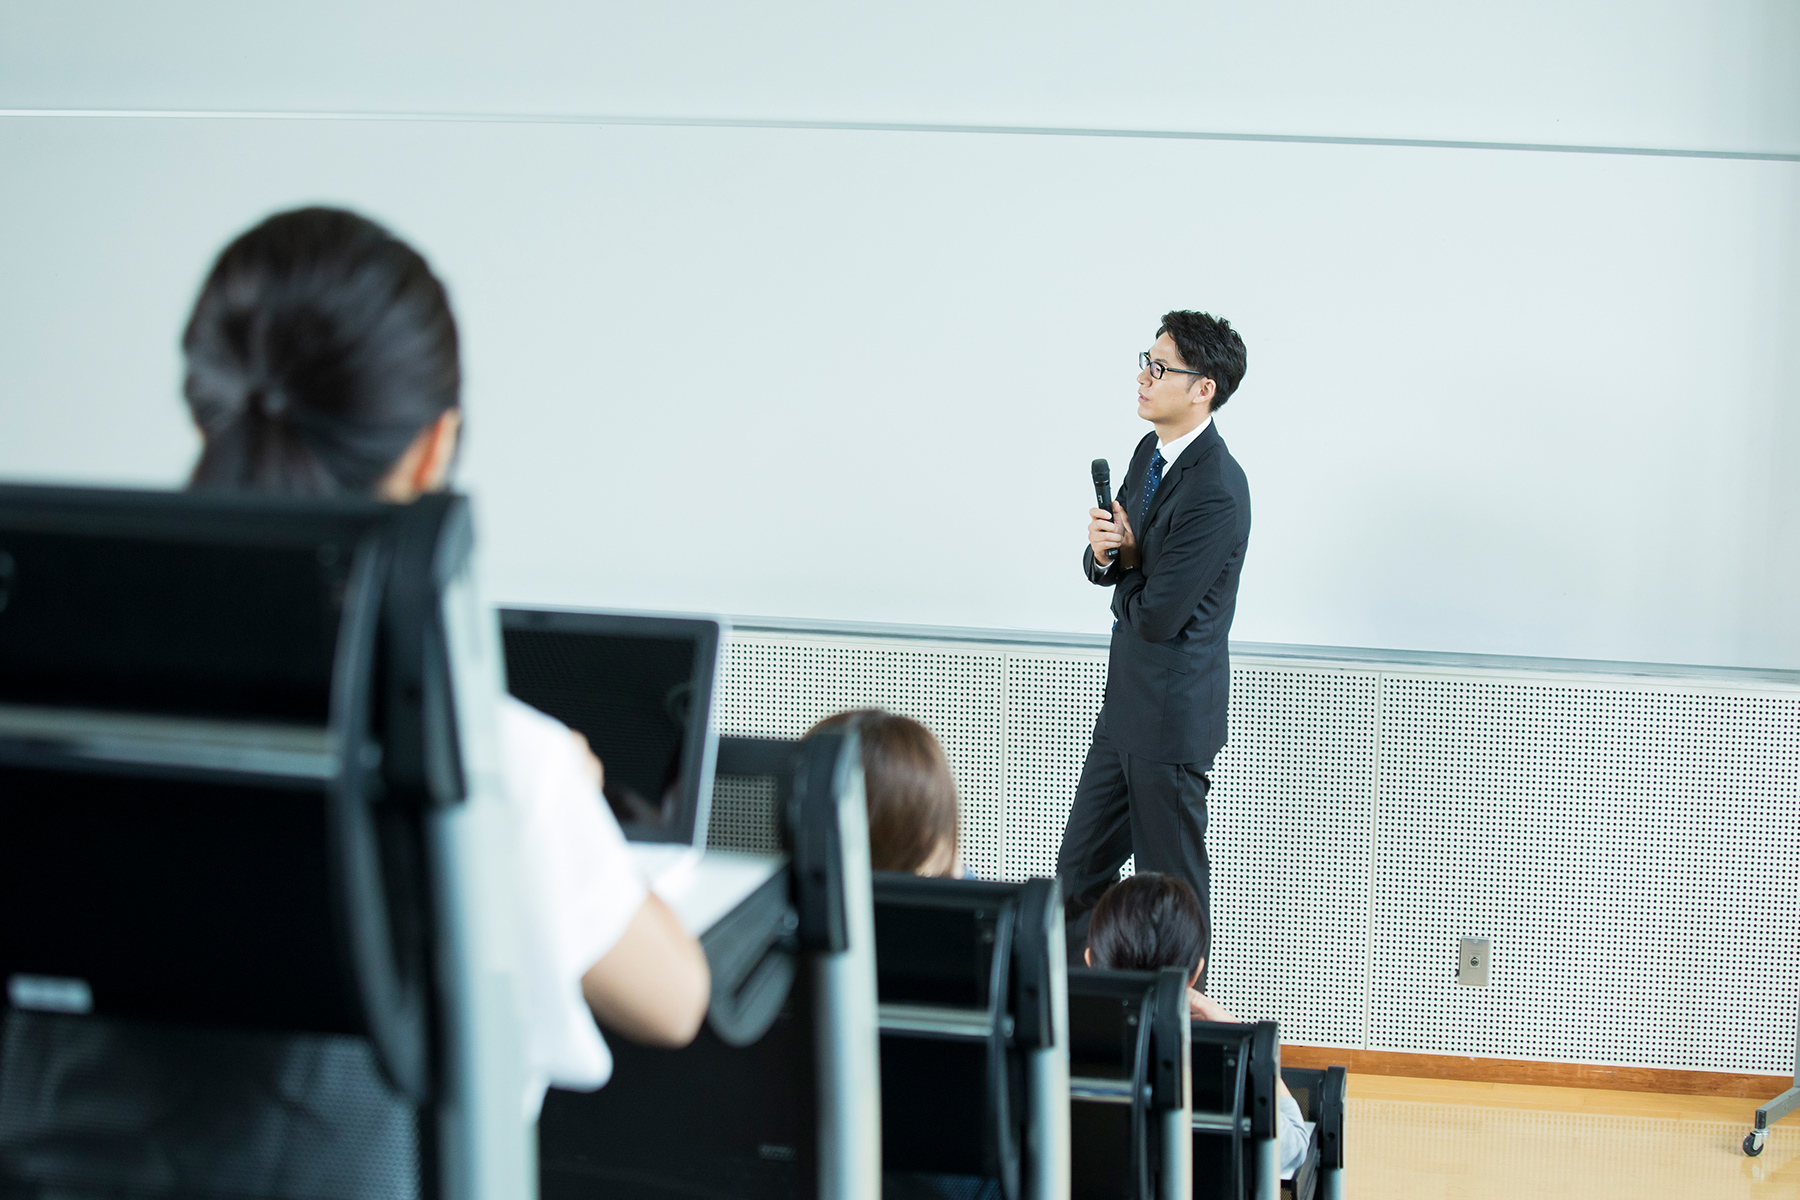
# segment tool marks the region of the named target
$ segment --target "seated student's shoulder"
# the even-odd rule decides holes
[[[524,821],[527,841],[550,839],[542,849],[560,856],[571,852],[571,846],[557,842],[571,837],[589,853],[604,854],[612,867],[625,868],[628,854],[624,837],[611,811],[599,794],[592,756],[575,732],[554,718],[508,695],[497,704],[502,773],[507,798]]]
[[[517,744],[541,750],[548,749],[555,740],[568,741],[570,736],[570,729],[559,721],[511,695],[500,696],[496,708],[497,718],[503,745]]]
[[[495,709],[504,771],[510,788],[524,784],[552,787],[559,791],[571,781],[588,779],[586,753],[574,732],[560,721],[524,703],[511,695],[501,697]]]

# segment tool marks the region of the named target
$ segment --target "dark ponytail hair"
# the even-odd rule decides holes
[[[206,444],[190,480],[190,488],[245,488],[303,494],[372,493],[422,430],[459,403],[460,377],[457,333],[445,290],[421,256],[376,223],[341,209],[307,208],[273,215],[234,240],[220,255],[201,290],[182,341],[186,362],[185,397]]]
[[[1193,890],[1185,881],[1166,874],[1147,872],[1125,878],[1109,888],[1095,906],[1089,922],[1089,945],[1094,967],[1104,969],[1151,971],[1178,966],[1191,978],[1199,966],[1207,934],[1206,920]]]

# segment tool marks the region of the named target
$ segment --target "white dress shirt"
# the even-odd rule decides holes
[[[1292,1179],[1305,1158],[1314,1129],[1314,1123],[1305,1121],[1297,1102],[1289,1092],[1279,1091],[1278,1096],[1278,1133],[1281,1176],[1284,1180]]]
[[[1192,430],[1169,442],[1162,442],[1159,438],[1158,449],[1162,454],[1165,464],[1164,469],[1165,477],[1169,466],[1172,466],[1193,441],[1211,424],[1210,413],[1201,423]]]

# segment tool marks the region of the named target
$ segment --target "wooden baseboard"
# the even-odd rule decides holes
[[[1795,1085],[1791,1077],[1529,1061],[1303,1046],[1284,1043],[1281,1049],[1281,1064],[1317,1069],[1342,1064],[1352,1073],[1406,1077],[1631,1091],[1664,1094],[1769,1099]]]

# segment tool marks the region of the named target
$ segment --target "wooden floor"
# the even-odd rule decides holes
[[[1352,1200],[1524,1200],[1535,1197],[1628,1198],[1635,1200],[1733,1200],[1740,1197],[1800,1200],[1800,1113],[1774,1126],[1762,1156],[1749,1159],[1740,1149],[1759,1101],[1505,1084],[1350,1075],[1345,1189]]]

